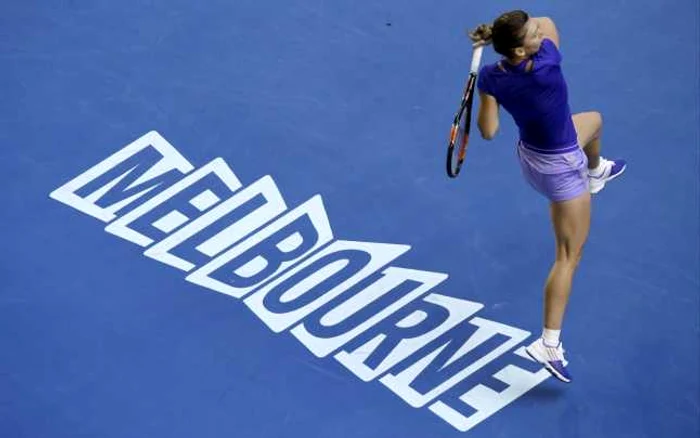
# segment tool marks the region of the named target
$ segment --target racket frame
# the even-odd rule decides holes
[[[483,53],[484,46],[479,46],[474,49],[471,63],[469,76],[462,97],[459,110],[456,113],[450,131],[447,155],[446,171],[449,177],[454,178],[459,174],[466,155],[466,151],[468,146],[472,115],[472,109],[478,71]],[[460,130],[460,121],[466,110],[466,114],[465,125],[459,146],[455,144]],[[457,155],[457,163],[454,163],[455,147],[458,146]]]

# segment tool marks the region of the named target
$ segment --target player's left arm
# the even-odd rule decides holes
[[[551,39],[558,49],[560,45],[560,39],[558,31],[554,22],[551,18],[547,17],[536,17],[535,19],[539,25],[539,29],[545,39],[546,38]]]
[[[489,140],[494,139],[499,127],[499,105],[496,98],[480,90],[480,102],[478,114],[478,125],[482,138]]]

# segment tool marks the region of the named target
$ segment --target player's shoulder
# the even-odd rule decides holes
[[[477,85],[480,91],[495,96],[497,92],[497,86],[498,82],[497,77],[500,71],[497,66],[497,63],[490,64],[486,64],[481,67],[477,81]]]
[[[479,74],[482,76],[491,76],[500,71],[498,67],[498,62],[496,62],[492,63],[484,64],[481,68]]]
[[[542,59],[554,61],[556,63],[561,62],[562,58],[561,54],[557,46],[554,41],[549,38],[544,38],[537,53],[536,57]]]

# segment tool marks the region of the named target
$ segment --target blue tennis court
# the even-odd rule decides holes
[[[0,14],[3,97],[0,104],[0,180],[6,191],[0,215],[4,251],[0,257],[0,433],[3,438],[56,437],[366,438],[453,437],[696,437],[700,431],[700,202],[699,8],[697,1],[575,2],[354,1],[166,1],[22,2],[6,1]],[[553,18],[558,27],[573,112],[599,110],[604,117],[603,155],[627,159],[628,171],[594,198],[592,229],[574,284],[563,332],[573,383],[559,383],[522,351],[541,332],[542,289],[554,252],[547,202],[524,182],[515,154],[516,126],[505,113],[498,138],[487,143],[474,134],[461,175],[450,180],[444,170],[448,131],[462,92],[472,51],[465,31],[515,7]],[[498,58],[487,48],[484,63]]]

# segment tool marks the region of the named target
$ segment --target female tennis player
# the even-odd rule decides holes
[[[589,112],[572,115],[569,107],[567,85],[562,72],[558,33],[552,19],[530,17],[525,11],[517,10],[502,14],[490,25],[481,25],[469,34],[475,46],[491,44],[502,59],[481,69],[477,85],[480,97],[478,116],[478,126],[483,138],[489,140],[493,139],[499,127],[499,105],[503,107],[512,117],[519,129],[517,152],[524,177],[533,188],[548,199],[556,244],[555,260],[545,284],[544,299],[544,329],[541,337],[526,348],[527,353],[557,378],[568,383],[573,379],[568,371],[560,336],[562,324],[574,276],[589,230],[592,193],[598,193],[607,182],[623,173],[627,164],[622,160],[608,160],[600,156],[602,119],[598,112]]]

